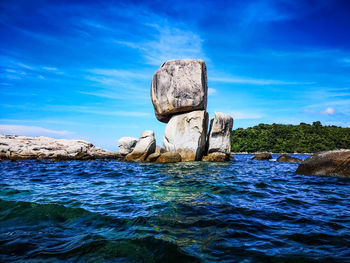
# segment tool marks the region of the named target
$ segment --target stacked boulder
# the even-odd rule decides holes
[[[221,113],[215,113],[215,117],[211,122],[209,133],[207,136],[209,115],[206,111],[207,103],[208,86],[206,65],[203,60],[186,59],[184,60],[174,60],[164,63],[155,73],[152,80],[151,89],[151,97],[157,119],[162,122],[167,123],[163,140],[163,148],[157,152],[153,131],[152,134],[152,140],[142,143],[142,148],[140,143],[143,139],[144,133],[134,147],[133,144],[134,140],[129,137],[124,137],[119,140],[119,149],[122,154],[127,154],[125,160],[130,161],[172,162],[183,161],[198,161],[202,160],[211,161],[225,161],[229,160],[231,144],[230,142],[233,123],[233,118],[227,114]]]

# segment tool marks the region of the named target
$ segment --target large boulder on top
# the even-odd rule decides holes
[[[231,148],[231,134],[233,126],[233,119],[230,115],[224,114],[226,113],[215,112],[215,117],[211,120],[208,138],[207,145],[208,143],[208,153],[220,152],[221,153],[230,154]]]
[[[284,154],[280,156],[279,156],[276,161],[281,162],[300,162],[303,161],[299,158],[294,157]]]
[[[125,155],[126,155],[132,152],[135,147],[137,142],[138,142],[138,138],[132,137],[121,137],[118,141],[118,146],[120,154]]]
[[[205,62],[201,60],[189,59],[185,59],[183,60],[174,60],[164,63],[155,73],[152,80],[151,89],[151,96],[156,116],[159,121],[167,123],[174,114],[198,110],[206,110],[207,104],[207,92],[208,88],[207,81],[207,75]]]
[[[156,148],[156,142],[153,131],[144,131],[141,135],[141,136],[132,152],[127,155],[125,159],[127,161],[142,161],[146,160],[149,155],[155,152]]]
[[[336,175],[350,177],[350,150],[336,150],[332,151],[328,151],[315,154],[311,156],[302,162],[299,166],[296,171],[297,174],[312,175]]]
[[[190,161],[201,160],[205,150],[206,139],[208,124],[208,112],[204,111],[194,111],[189,113],[185,113],[173,116],[170,120],[165,129],[165,134],[163,138],[163,146],[166,151],[178,152],[181,156],[182,161]]]
[[[253,158],[252,156],[251,160],[268,160],[272,159],[272,157],[271,153],[260,153],[256,154]]]

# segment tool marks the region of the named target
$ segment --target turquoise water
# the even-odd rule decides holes
[[[0,162],[0,262],[6,262],[219,262],[350,262],[350,179],[331,177],[294,175],[298,164],[263,161],[250,161],[251,155],[236,155],[235,160],[228,163],[210,163],[142,164],[113,161],[64,161],[60,162],[36,161]]]

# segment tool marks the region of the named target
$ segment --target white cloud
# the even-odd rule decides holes
[[[116,43],[130,47],[139,50],[144,58],[145,58],[148,64],[157,65],[159,66],[166,61],[176,59],[184,59],[188,58],[195,59],[201,59],[205,60],[206,58],[202,49],[202,43],[203,41],[200,36],[188,29],[169,26],[168,23],[161,22],[158,24],[147,24],[151,27],[156,30],[156,34],[153,35],[153,39],[147,39],[138,43],[122,41],[116,41]]]
[[[208,94],[210,95],[216,93],[216,89],[212,88],[208,88]]]
[[[0,133],[4,134],[19,135],[37,136],[48,135],[68,135],[73,133],[65,130],[59,130],[61,131],[48,129],[36,126],[13,125],[12,125],[0,125]]]
[[[335,113],[335,109],[331,107],[328,107],[324,110],[326,111],[321,112],[321,114],[329,115],[333,115]]]
[[[255,113],[246,112],[236,111],[220,111],[226,113],[232,116],[234,120],[235,119],[259,119],[263,117],[261,114]]]

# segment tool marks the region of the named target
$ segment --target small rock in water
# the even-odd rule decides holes
[[[160,163],[172,163],[181,162],[181,155],[179,153],[175,152],[166,152],[161,154],[160,155],[155,162]]]
[[[155,152],[156,148],[156,142],[153,131],[144,131],[141,135],[141,136],[136,145],[133,151],[126,156],[125,159],[127,161],[145,161],[149,155]]]
[[[213,152],[215,153],[210,153],[206,156],[203,156],[203,161],[214,162],[222,162],[229,161],[231,155],[219,152]]]
[[[125,155],[126,155],[132,152],[135,147],[137,142],[138,142],[138,139],[133,137],[121,137],[118,142],[118,146],[120,154]]]
[[[278,162],[301,162],[302,160],[298,158],[294,157],[284,154],[280,156],[275,160]]]
[[[254,157],[253,156],[251,160],[268,160],[272,159],[272,157],[271,153],[260,153],[256,154]]]

